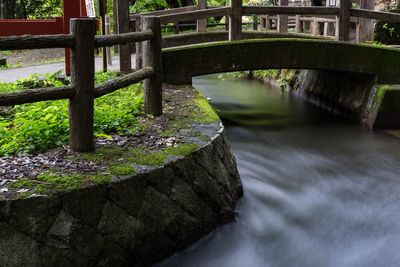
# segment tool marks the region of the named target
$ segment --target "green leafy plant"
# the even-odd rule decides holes
[[[47,101],[29,104],[20,105],[9,108],[4,113],[0,108],[0,156],[15,154],[24,154],[39,151],[43,151],[64,144],[68,141],[69,135],[68,104],[68,100],[58,100],[56,101]],[[143,100],[142,84],[136,84],[99,98],[95,100],[94,125],[95,135],[102,136],[114,133],[125,134],[136,133],[142,129],[136,118],[142,114]],[[41,78],[36,74],[27,79],[21,80],[14,83],[0,83],[0,93],[4,93],[26,89],[48,86],[61,86],[62,82],[57,79],[57,73],[53,75],[47,75]],[[117,76],[116,72],[96,73],[96,82],[100,83]]]

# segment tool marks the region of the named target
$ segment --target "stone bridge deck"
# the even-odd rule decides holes
[[[375,45],[355,44],[334,41],[286,38],[274,38],[272,39],[258,39],[235,41],[225,41],[201,44],[190,45],[164,49],[162,53],[163,59],[163,76],[164,82],[174,84],[191,84],[191,78],[195,76],[223,72],[268,69],[308,69],[341,71],[375,75],[378,84],[400,84],[400,51],[394,48],[374,46]]]

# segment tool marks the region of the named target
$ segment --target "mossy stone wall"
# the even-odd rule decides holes
[[[235,161],[225,137],[221,123],[211,123],[209,131],[214,131],[214,138],[204,146],[184,157],[180,157],[164,166],[152,169],[144,173],[128,175],[124,169],[122,179],[47,196],[37,196],[21,199],[0,201],[0,263],[1,267],[25,266],[148,266],[178,250],[185,248],[214,229],[218,225],[232,221],[235,214],[234,210],[236,202],[242,196],[242,188]]]

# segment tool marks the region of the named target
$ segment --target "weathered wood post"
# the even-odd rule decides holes
[[[144,89],[145,93],[144,100],[144,105],[145,113],[150,114],[156,116],[162,115],[162,65],[161,44],[162,40],[161,37],[161,32],[160,19],[154,16],[142,17],[143,29],[144,30],[152,29],[153,33],[153,39],[143,42],[142,48],[143,50],[143,67],[153,67],[154,72],[153,76],[145,80],[144,81]]]
[[[198,19],[197,22],[197,32],[206,32],[206,19]],[[198,10],[202,10],[207,9],[207,0],[198,0],[198,5],[197,3]]]
[[[300,15],[296,15],[295,18],[296,18],[295,27],[295,32],[298,33],[302,33],[303,31],[303,22],[301,21],[301,17]]]
[[[337,17],[336,15],[336,23],[335,36],[336,40],[341,41],[349,41],[350,23],[350,16],[351,0],[340,0],[339,9],[339,13]]]
[[[272,30],[271,29],[271,21],[268,14],[266,15],[265,16],[265,27],[266,31]]]
[[[239,40],[241,39],[242,27],[242,0],[231,0],[231,10],[232,8],[231,14],[229,20],[229,39],[230,41],[235,40]]]
[[[359,18],[359,34],[358,39],[359,42],[363,42],[368,41],[373,39],[374,24],[374,20],[363,18]],[[360,7],[361,9],[374,10],[375,5],[375,1],[371,0],[361,0],[360,3]],[[398,0],[397,3],[400,3],[400,0]]]
[[[118,32],[119,34],[124,33],[128,33],[130,30],[129,6],[129,4],[128,0],[117,0],[117,5],[116,10],[117,8],[118,24]],[[120,71],[124,73],[128,73],[132,71],[131,60],[131,48],[129,44],[125,45],[120,45],[119,48],[120,67]]]
[[[136,42],[135,45],[136,46],[135,53],[135,69],[141,69],[142,67],[142,42]],[[135,22],[135,30],[136,32],[140,32],[142,27],[142,17],[139,15],[137,15]]]
[[[277,31],[280,33],[286,33],[288,30],[288,15],[278,15],[277,18]],[[279,0],[279,6],[288,6],[288,0]]]
[[[71,64],[72,62],[71,79],[76,92],[74,98],[70,99],[69,106],[70,138],[70,146],[73,151],[81,152],[85,152],[94,150],[94,134],[93,130],[94,116],[94,76],[95,72],[94,59],[94,39],[96,30],[95,19],[71,19],[70,26],[71,33],[75,38],[75,45],[72,51]]]

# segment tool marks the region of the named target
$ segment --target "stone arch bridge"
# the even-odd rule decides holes
[[[163,61],[163,82],[174,84],[190,84],[192,77],[201,75],[224,72],[269,69],[305,69],[348,72],[375,75],[377,84],[400,84],[400,49],[361,44],[322,40],[291,38],[273,38],[271,39],[256,39],[236,41],[225,41],[188,45],[163,49],[162,55]]]

